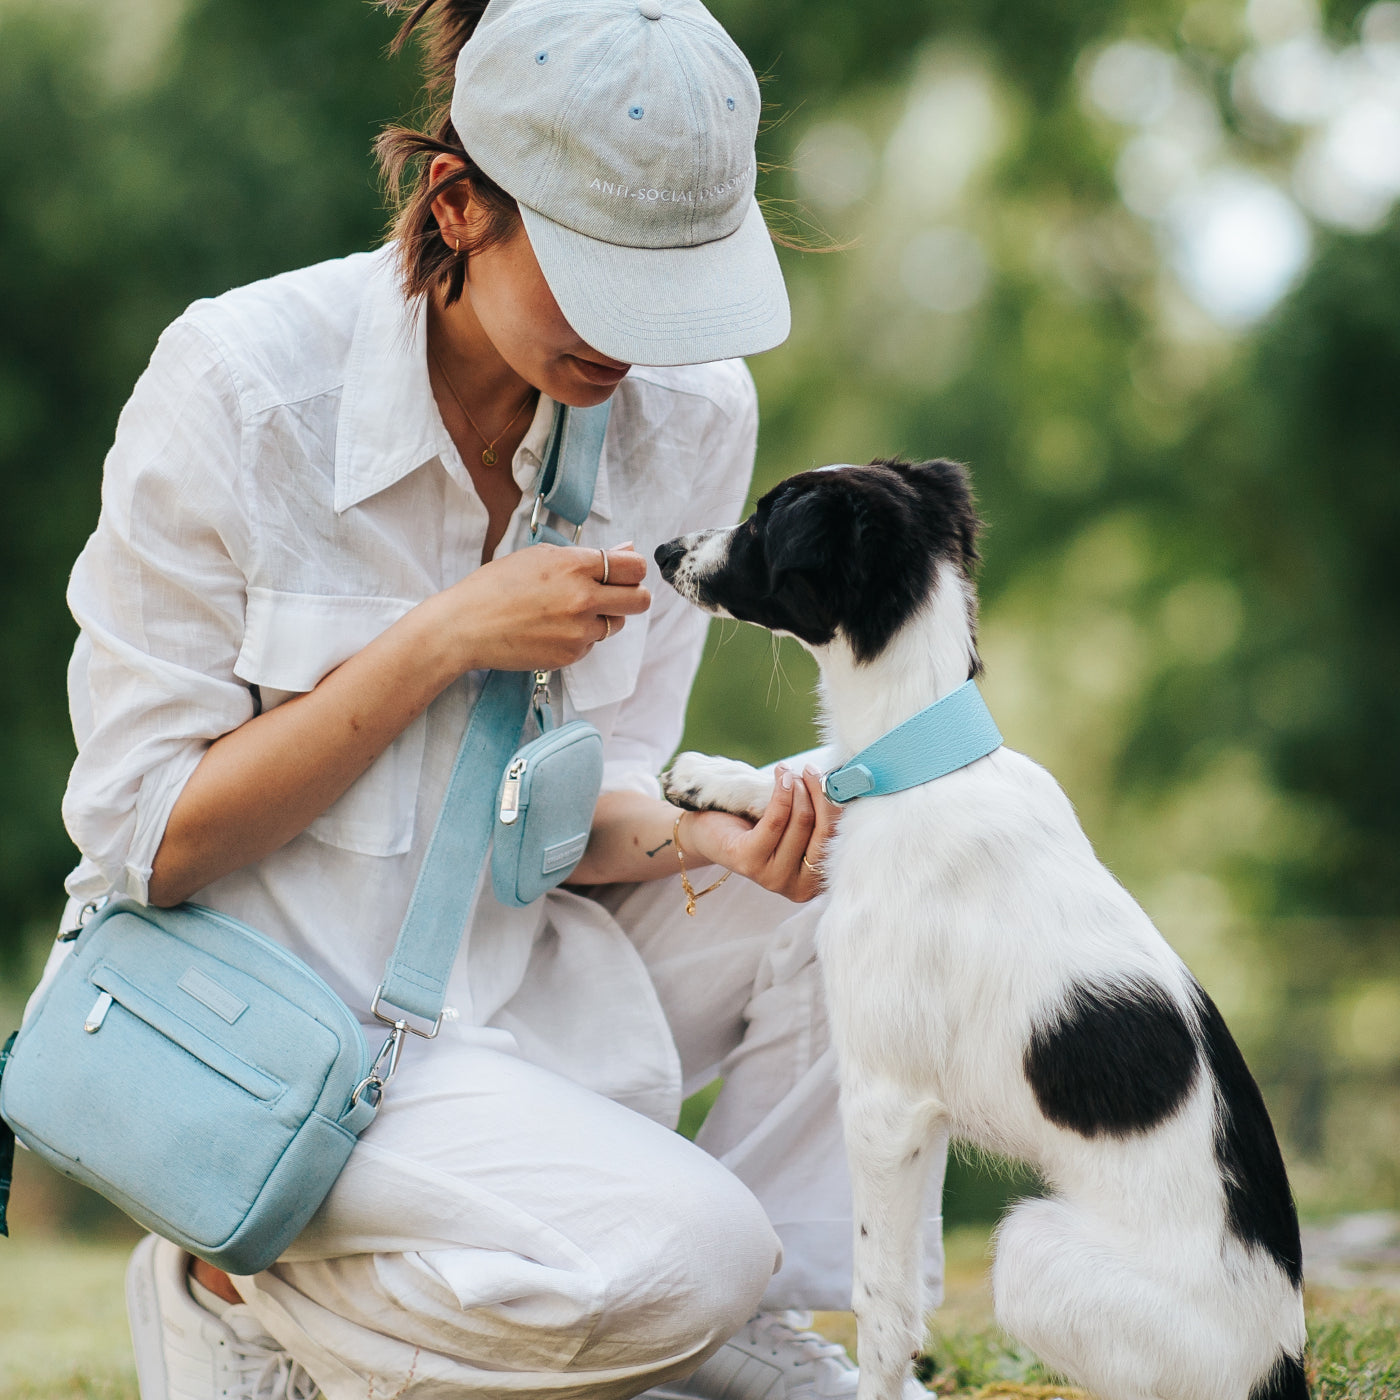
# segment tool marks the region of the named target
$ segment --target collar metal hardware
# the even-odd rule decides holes
[[[846,763],[824,775],[821,786],[825,797],[840,805],[866,795],[886,795],[934,781],[989,755],[1002,745],[1002,737],[975,682],[971,679],[862,749]]]

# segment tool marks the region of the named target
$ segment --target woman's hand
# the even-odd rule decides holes
[[[604,552],[597,548],[533,545],[488,562],[431,600],[464,671],[489,668],[510,671],[558,669],[577,661],[596,644],[621,630],[627,616],[647,611],[652,598],[643,584],[647,563],[628,543],[608,552],[605,584]]]
[[[722,812],[686,812],[681,819],[678,836],[689,866],[712,861],[740,874],[764,887],[798,902],[809,901],[824,889],[821,873],[822,856],[839,818],[841,807],[829,801],[821,791],[821,775],[809,767],[800,775],[779,766],[775,771],[774,793],[758,823]]]

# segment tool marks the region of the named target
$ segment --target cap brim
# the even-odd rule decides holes
[[[657,249],[622,247],[580,234],[553,221],[522,204],[520,210],[530,241],[546,280],[569,324],[590,347],[623,363],[658,366],[700,363],[759,353],[785,341],[790,329],[789,303],[774,248],[756,199],[739,228],[730,236],[697,246]]]

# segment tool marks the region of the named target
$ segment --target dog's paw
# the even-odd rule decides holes
[[[686,751],[677,756],[672,766],[660,779],[664,797],[672,804],[693,811],[723,811],[757,820],[766,808],[773,789],[773,778],[761,774],[749,765],[733,760]]]

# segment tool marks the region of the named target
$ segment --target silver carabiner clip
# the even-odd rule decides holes
[[[374,1106],[378,1106],[384,1089],[395,1075],[408,1026],[404,1021],[395,1021],[389,1035],[374,1061],[367,1076],[354,1089],[350,1098],[351,1107],[357,1105],[362,1097]]]

